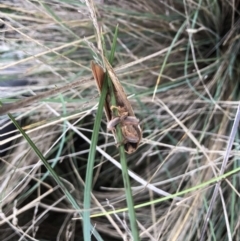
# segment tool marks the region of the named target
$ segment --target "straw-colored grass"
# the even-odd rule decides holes
[[[61,0],[42,1],[17,0],[0,2],[1,59],[0,64],[0,195],[0,240],[83,240],[83,225],[76,205],[83,209],[87,162],[99,97],[89,64],[93,60],[103,63],[102,56],[110,53],[116,25],[119,27],[113,67],[128,96],[143,131],[143,139],[137,151],[126,158],[134,202],[139,240],[163,241],[228,240],[240,240],[239,217],[239,140],[240,98],[239,47],[240,1],[186,1],[161,1],[154,0],[144,1],[128,0],[98,1]],[[94,162],[91,199],[91,221],[97,240],[132,240],[134,231],[129,218],[118,148],[111,133],[106,129],[106,117],[102,118]],[[37,148],[52,167],[54,172],[50,174],[36,152]],[[23,131],[19,132],[13,125],[9,115],[17,120]],[[23,133],[27,133],[36,147],[24,139]],[[105,46],[101,46],[101,31],[104,36]],[[69,193],[69,197],[63,191],[61,184]],[[77,202],[75,207],[68,197]],[[56,182],[55,173],[60,180],[60,184]]]

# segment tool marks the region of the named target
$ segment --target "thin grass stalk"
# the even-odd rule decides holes
[[[52,168],[41,152],[33,142],[31,139],[21,127],[12,115],[9,113],[8,115],[16,127],[21,133],[22,135],[26,140],[30,146],[36,154],[41,160],[45,166],[64,193],[69,201],[79,214],[81,218],[82,217],[83,219],[83,214],[80,207],[77,202],[65,186],[57,174]],[[97,240],[102,241],[104,241],[103,240],[95,228],[90,224],[89,223],[89,228]]]
[[[133,240],[137,241],[140,240],[139,237],[139,233],[136,220],[136,216],[134,207],[134,203],[132,193],[130,179],[129,180],[127,161],[126,155],[123,143],[124,139],[122,135],[121,127],[117,124],[116,131],[117,140],[120,145],[119,147],[120,159],[122,170],[122,174],[126,196],[128,211]],[[114,93],[114,90],[112,82],[108,76],[108,83],[109,89],[111,93]],[[117,38],[118,26],[115,31],[113,42],[113,46],[116,46]],[[112,106],[116,106],[116,99],[114,94],[112,94],[111,97],[111,104]],[[112,60],[113,62],[113,54],[112,51],[110,56],[109,58],[111,62]],[[117,110],[113,110],[113,112],[117,117]]]

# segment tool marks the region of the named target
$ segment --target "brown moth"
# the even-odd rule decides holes
[[[124,138],[124,146],[126,153],[130,154],[136,151],[142,138],[142,133],[141,129],[139,125],[139,120],[135,116],[130,103],[128,100],[126,95],[112,68],[108,61],[105,59],[106,63],[106,67],[108,70],[109,75],[112,81],[114,89],[114,93],[110,93],[108,89],[106,99],[104,104],[104,108],[108,123],[107,128],[113,132],[114,137],[116,141],[116,132],[115,127],[119,124],[121,127],[122,134]],[[99,92],[100,94],[102,88],[105,74],[102,68],[98,65],[93,62],[91,64],[92,72]],[[110,94],[114,94],[116,99],[116,106],[111,106],[110,99]],[[115,107],[118,111],[118,116],[113,116],[113,110]]]

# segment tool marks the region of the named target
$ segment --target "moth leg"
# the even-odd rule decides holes
[[[115,109],[120,110],[118,109],[122,107],[118,106],[111,105],[110,109],[113,111]]]
[[[124,107],[118,106],[111,106],[110,108],[112,112],[115,108],[118,112],[118,114],[121,118],[121,120],[124,120],[128,115],[128,113]]]
[[[107,127],[108,130],[114,130],[116,126],[117,125],[121,122],[121,118],[119,117],[114,117],[113,119],[108,122]]]
[[[124,115],[125,116],[115,117],[111,120],[108,122],[107,127],[108,130],[114,130],[116,126],[117,126],[120,122],[122,126],[129,125],[138,125],[139,123],[139,119],[135,118],[137,117],[128,116]]]
[[[121,118],[121,122],[123,126],[126,125],[138,125],[139,123],[139,119],[135,118],[137,117],[131,116],[126,116],[123,118]]]
[[[110,107],[111,111],[115,110],[119,111],[117,112],[119,113],[121,107],[119,106],[115,106],[113,105]]]

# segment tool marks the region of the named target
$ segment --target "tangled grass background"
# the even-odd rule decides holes
[[[119,79],[124,87],[143,130],[143,139],[139,148],[135,153],[127,156],[128,169],[137,176],[130,179],[135,205],[139,205],[136,214],[140,240],[240,240],[239,223],[239,195],[240,185],[239,172],[239,98],[240,92],[239,55],[240,1],[205,1],[170,1],[151,0],[147,1],[90,1],[68,0],[34,1],[26,0],[4,1],[0,3],[1,50],[0,79],[1,117],[0,201],[1,207],[0,240],[83,240],[82,225],[77,213],[29,144],[14,126],[6,113],[11,113],[48,161],[82,208],[89,144],[85,138],[91,139],[98,100],[98,93],[91,72],[90,63],[94,58],[94,52],[97,48],[95,25],[102,29],[107,49],[110,49],[115,27],[119,25],[116,51],[113,66]],[[125,208],[126,203],[121,171],[108,157],[119,161],[119,153],[111,133],[106,130],[106,120],[103,118],[99,136],[98,145],[107,155],[96,152],[93,182],[91,213],[95,214]],[[127,211],[90,219],[103,240],[132,240]],[[151,184],[154,188],[141,184],[137,177]],[[169,194],[176,195],[165,200],[159,199]],[[213,179],[226,173],[225,179]],[[96,12],[97,22],[91,15]]]

